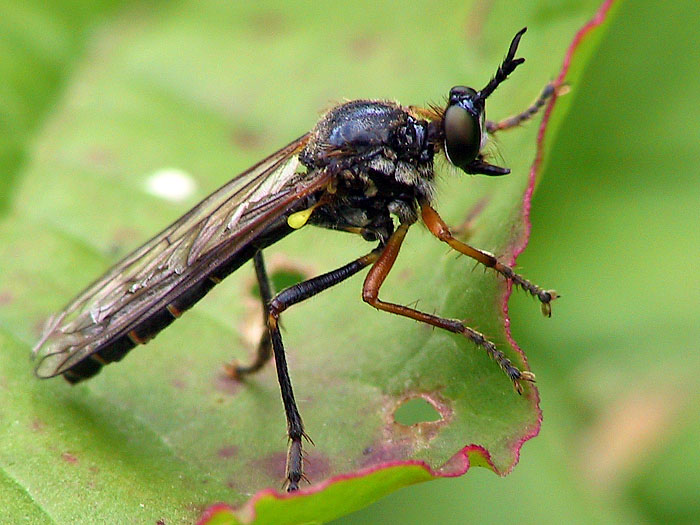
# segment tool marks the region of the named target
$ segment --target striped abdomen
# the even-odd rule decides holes
[[[134,347],[149,341],[207,294],[213,287],[253,257],[256,252],[279,240],[292,231],[285,222],[280,226],[268,230],[253,243],[238,251],[227,260],[223,260],[212,272],[196,281],[185,289],[167,305],[141,321],[134,324],[128,331],[105,342],[100,348],[72,367],[62,372],[65,379],[73,384],[89,378],[97,374],[104,365],[120,360]]]

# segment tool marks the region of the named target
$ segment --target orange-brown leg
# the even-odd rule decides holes
[[[466,326],[458,320],[443,318],[400,305],[383,301],[378,298],[378,294],[396,259],[408,229],[409,225],[402,223],[388,241],[382,252],[371,268],[364,282],[363,291],[363,300],[377,309],[406,317],[465,336],[479,346],[485,349],[490,357],[494,359],[510,378],[519,394],[523,391],[520,380],[535,381],[535,376],[529,371],[521,371],[491,342],[480,333]]]
[[[510,267],[499,262],[495,256],[485,251],[474,248],[454,238],[448,227],[434,209],[425,201],[421,206],[422,217],[423,221],[431,233],[457,251],[476,260],[485,266],[493,269],[532,295],[538,298],[541,303],[543,315],[551,317],[551,302],[559,296],[554,290],[545,290],[527,280],[518,274]]]

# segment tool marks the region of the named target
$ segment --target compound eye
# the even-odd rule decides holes
[[[445,151],[449,161],[454,165],[464,170],[476,157],[479,153],[481,142],[481,128],[477,118],[464,108],[457,105],[452,105],[446,110],[444,118]]]
[[[472,88],[464,86],[454,86],[450,91],[449,99],[451,104],[455,104],[462,100],[469,99],[473,100],[477,96],[477,92]]]

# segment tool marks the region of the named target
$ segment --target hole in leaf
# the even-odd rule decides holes
[[[404,426],[408,426],[420,423],[440,421],[442,417],[440,413],[431,403],[421,397],[417,397],[406,401],[395,411],[394,416],[395,422]]]

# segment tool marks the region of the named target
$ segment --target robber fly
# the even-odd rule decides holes
[[[39,360],[36,372],[41,379],[61,375],[72,384],[94,376],[104,365],[122,359],[131,348],[147,342],[199,300],[221,280],[252,258],[260,288],[267,329],[259,342],[256,358],[247,366],[233,365],[228,369],[234,378],[241,378],[260,369],[274,355],[288,427],[289,445],[286,469],[287,490],[296,490],[303,476],[302,439],[305,435],[288,372],[278,319],[284,310],[370,267],[362,291],[363,300],[378,309],[409,318],[462,335],[486,351],[506,373],[519,393],[535,377],[531,372],[519,370],[490,340],[460,322],[380,300],[378,294],[394,263],[409,227],[421,219],[433,235],[459,252],[473,258],[539,299],[546,316],[556,295],[529,282],[488,253],[457,240],[432,206],[434,194],[434,158],[443,152],[449,162],[467,174],[507,175],[508,169],[488,163],[483,152],[491,134],[515,126],[533,116],[556,90],[549,84],[534,104],[522,113],[498,123],[485,120],[485,100],[525,59],[514,57],[525,28],[515,35],[505,58],[492,79],[479,91],[463,86],[452,87],[445,107],[405,107],[389,101],[355,100],[333,107],[321,118],[314,129],[231,180],[143,246],[127,256],[48,321],[43,335],[33,351]],[[263,250],[305,224],[354,233],[377,245],[371,252],[337,269],[302,282],[274,294],[263,263]]]

